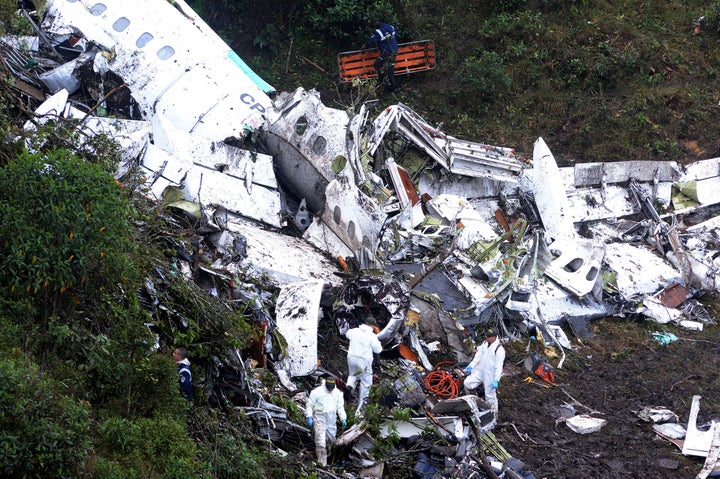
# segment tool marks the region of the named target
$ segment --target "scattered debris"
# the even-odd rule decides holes
[[[205,286],[210,295],[250,303],[259,339],[248,358],[233,350],[218,360],[208,380],[213,405],[241,407],[269,442],[312,450],[307,428],[288,419],[287,411],[264,400],[246,362],[272,365],[280,383],[292,395],[324,374],[344,375],[318,363],[318,349],[327,347],[318,328],[329,319],[340,335],[370,314],[379,320],[381,340],[394,371],[384,373],[391,407],[412,409],[411,417],[384,421],[378,437],[397,436],[409,444],[430,428],[448,443],[417,453],[417,477],[435,477],[449,471],[457,477],[532,477],[525,465],[499,448],[485,454],[496,419],[487,403],[475,396],[461,396],[455,365],[470,359],[477,328],[492,324],[505,340],[518,340],[534,331],[560,352],[556,364],[538,354],[528,357],[529,383],[551,388],[572,344],[561,327],[581,330],[585,321],[608,316],[641,318],[700,331],[716,320],[694,299],[706,291],[720,291],[720,157],[683,166],[673,162],[608,162],[559,167],[543,138],[536,139],[531,160],[518,156],[514,148],[480,144],[450,136],[403,104],[392,105],[370,119],[371,103],[350,112],[326,107],[312,89],[278,93],[258,76],[183,2],[149,1],[141,15],[168,20],[152,23],[152,33],[136,29],[140,14],[118,0],[95,4],[51,0],[34,38],[3,38],[0,54],[15,78],[14,89],[37,113],[26,130],[50,120],[73,120],[85,134],[108,133],[119,140],[125,154],[117,178],[140,171],[148,195],[179,214],[198,238],[193,253],[178,247],[178,263],[185,278]],[[720,446],[718,423],[703,431],[695,424],[700,400],[695,396],[686,433],[679,437],[675,414],[660,407],[644,408],[637,415],[664,437],[682,441],[682,454],[705,456],[714,468]],[[384,466],[369,454],[375,440],[361,421],[337,439],[357,477],[383,477]],[[568,395],[573,400],[559,420],[581,435],[598,431],[608,422]],[[239,278],[262,278],[279,291],[275,301],[239,284]],[[157,311],[162,302],[151,280],[142,296]],[[422,157],[413,167],[396,144],[409,146]],[[652,338],[666,345],[679,339],[671,333],[655,332]],[[590,413],[576,415],[574,405],[588,409]]]
[[[596,418],[589,415],[575,415],[565,420],[566,425],[575,432],[581,434],[587,434],[599,431],[604,426],[607,424],[607,420],[600,418]]]

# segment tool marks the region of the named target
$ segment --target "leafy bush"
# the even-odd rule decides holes
[[[45,155],[25,153],[0,170],[0,207],[4,213],[0,221],[0,246],[5,253],[0,259],[0,279],[5,287],[0,294],[6,300],[27,302],[42,314],[45,321],[51,316],[66,317],[77,305],[81,296],[86,300],[99,296],[127,282],[133,270],[126,256],[130,251],[130,228],[127,220],[129,211],[118,184],[98,166],[80,160],[65,150],[54,150]]]
[[[369,25],[370,21],[376,18],[397,25],[392,6],[387,0],[317,0],[312,2],[308,2],[302,17],[297,20],[311,35],[320,36],[332,40],[353,38],[360,33],[366,33],[370,37]]]
[[[209,477],[209,464],[198,459],[198,452],[195,442],[188,437],[184,419],[166,418],[140,418],[132,420],[113,416],[98,425],[98,441],[95,473],[97,477],[138,478],[148,479],[155,478],[202,478]]]
[[[219,479],[249,479],[278,478],[289,479],[314,477],[307,474],[293,456],[282,457],[267,450],[267,441],[258,441],[253,422],[243,413],[237,411],[221,415],[217,409],[202,409],[194,408],[191,415],[190,428],[198,444],[202,444],[199,453],[206,461],[211,463],[213,477]]]
[[[5,478],[37,478],[42,477],[65,478],[86,477],[86,461],[91,451],[89,410],[85,405],[65,395],[59,383],[47,377],[34,366],[10,358],[0,359],[0,416],[0,470]]]
[[[471,93],[478,96],[488,102],[492,102],[510,87],[511,81],[505,71],[505,64],[503,58],[497,52],[485,51],[478,56],[471,56],[465,59],[462,68],[457,71],[454,76],[455,81]]]

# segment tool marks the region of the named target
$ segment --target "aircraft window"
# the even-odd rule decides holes
[[[564,266],[563,269],[568,272],[574,273],[574,272],[578,271],[583,264],[584,262],[582,258],[575,258]]]
[[[322,136],[317,136],[312,146],[313,152],[319,155],[324,153],[326,149],[327,142],[325,138]]]
[[[173,56],[175,54],[175,50],[170,46],[165,45],[157,52],[158,59],[159,58],[162,60],[166,60]]]
[[[130,22],[126,17],[119,17],[113,24],[113,29],[118,32],[122,32],[123,31],[129,26]]]
[[[340,207],[336,205],[334,208],[333,213],[333,220],[334,220],[336,224],[340,224],[342,218],[341,217],[342,213]]]
[[[300,118],[296,122],[295,126],[295,130],[296,134],[300,136],[304,134],[308,125],[307,120],[304,116]]]
[[[350,238],[354,239],[356,234],[355,232],[356,226],[355,228],[355,223],[351,220],[348,224],[347,231]]]
[[[101,3],[97,3],[90,8],[90,13],[95,16],[98,16],[105,12],[107,9],[106,5],[105,5]]]
[[[154,38],[152,34],[146,32],[142,34],[139,37],[136,42],[137,47],[142,48],[148,44]]]

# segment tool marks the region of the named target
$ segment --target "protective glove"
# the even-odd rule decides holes
[[[309,427],[312,427],[313,425],[313,419],[312,417],[308,417],[307,419],[307,423]]]
[[[472,368],[469,364],[464,370],[465,374],[470,374],[472,370]]]
[[[346,420],[344,419],[342,420],[341,421],[341,430],[344,430],[346,427]]]
[[[499,384],[499,382],[497,381],[493,381],[492,386],[491,384],[492,389],[497,389]]]

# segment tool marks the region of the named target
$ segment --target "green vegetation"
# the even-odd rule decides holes
[[[145,325],[152,320],[167,346],[188,345],[198,361],[231,348],[243,348],[253,339],[250,304],[227,305],[209,298],[200,288],[182,279],[173,264],[177,250],[191,240],[167,225],[165,208],[146,204],[136,184],[120,184],[110,175],[119,155],[109,138],[79,138],[71,123],[40,125],[30,134],[20,127],[27,118],[24,104],[3,79],[0,91],[0,232],[0,354],[0,475],[10,478],[176,478],[234,478],[301,477],[302,471],[265,452],[268,444],[257,438],[243,415],[210,407],[205,391],[199,389],[192,407],[180,397],[173,360],[154,349],[155,337]],[[434,71],[400,77],[400,93],[382,97],[381,104],[402,101],[455,136],[531,151],[533,140],[542,135],[561,161],[653,159],[688,161],[718,154],[714,128],[719,116],[717,84],[720,55],[720,1],[612,2],[525,0],[478,2],[395,0],[317,0],[312,2],[196,0],[191,5],[266,79],[282,90],[317,88],[329,106],[350,106],[371,94],[367,83],[339,84],[334,73],[337,52],[358,49],[370,33],[369,20],[378,16],[397,25],[401,41],[434,39],[439,63]],[[137,293],[151,280],[160,303],[172,306],[153,316],[141,305]],[[25,31],[29,25],[14,15],[15,2],[1,0],[0,23],[8,31]],[[395,437],[378,443],[378,454],[391,455]],[[388,415],[379,404],[368,409],[368,418]],[[279,401],[295,419],[301,416],[288,399]],[[693,34],[693,22],[701,15],[706,16],[698,34]],[[31,153],[25,149],[25,138],[31,141]]]
[[[232,410],[220,412],[209,405],[200,364],[230,348],[245,348],[254,337],[249,303],[226,304],[209,297],[204,290],[182,278],[175,264],[179,248],[191,250],[190,239],[169,220],[173,215],[162,206],[148,204],[132,179],[120,184],[112,175],[118,160],[118,149],[110,137],[81,138],[72,121],[58,120],[24,132],[26,113],[12,88],[0,88],[0,209],[0,245],[4,253],[0,258],[0,376],[0,476],[10,478],[244,478],[281,477],[282,459],[268,459],[248,419]],[[168,351],[177,344],[191,349],[198,389],[192,406],[182,398],[178,386],[177,368]],[[161,308],[154,310],[141,304],[141,293],[150,281]],[[156,332],[167,354],[156,351]]]
[[[684,163],[720,155],[713,129],[706,127],[719,121],[717,80],[720,69],[720,1],[595,2],[584,0],[509,0],[489,2],[394,0],[317,0],[300,4],[284,0],[273,2],[262,1],[194,0],[190,4],[201,11],[231,11],[242,3],[240,15],[204,17],[255,70],[280,91],[291,91],[300,86],[320,90],[325,103],[338,108],[357,104],[360,85],[338,82],[336,57],[339,52],[359,49],[371,32],[368,20],[376,15],[395,23],[401,43],[432,38],[436,45],[437,67],[432,71],[400,76],[398,93],[381,97],[381,105],[401,102],[412,107],[428,121],[444,125],[443,130],[456,137],[514,148],[529,157],[534,141],[542,135],[560,163],[618,160],[676,160]],[[699,34],[694,33],[695,20],[704,15]]]

